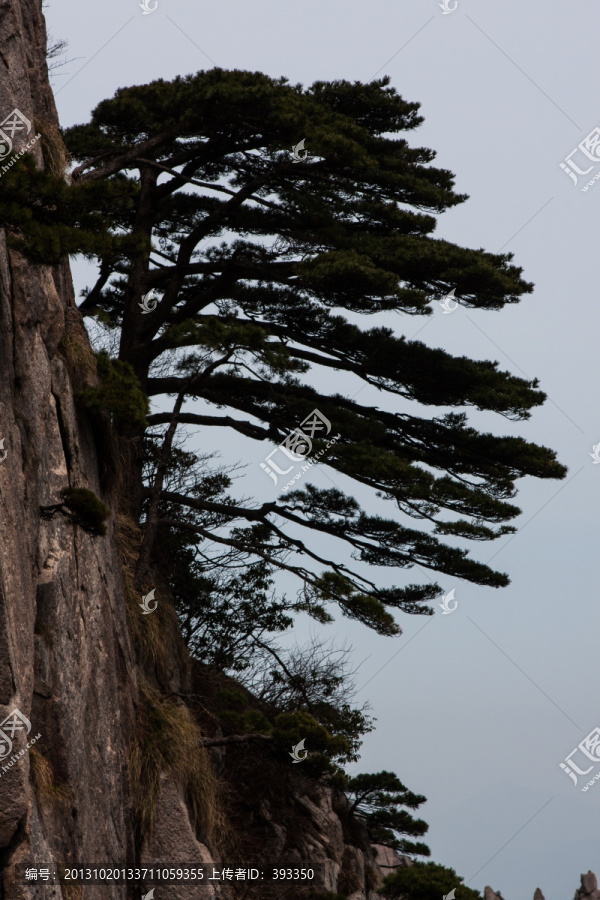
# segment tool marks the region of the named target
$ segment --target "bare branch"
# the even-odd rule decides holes
[[[209,747],[227,745],[237,743],[243,743],[254,740],[263,741],[271,741],[273,740],[272,736],[255,733],[257,734],[231,735],[226,737],[213,739],[202,739],[198,742],[198,746],[203,747]]]
[[[206,425],[230,427],[242,434],[260,440],[264,440],[269,438],[277,440],[279,439],[277,435],[273,435],[270,430],[262,428],[251,423],[226,416],[210,416],[188,413],[180,413],[177,417],[179,424]],[[165,424],[171,420],[171,413],[158,413],[149,416],[147,420],[150,426],[155,425]]]

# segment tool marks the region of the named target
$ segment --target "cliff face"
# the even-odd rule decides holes
[[[119,562],[112,531],[106,539],[94,538],[57,515],[49,521],[40,517],[40,506],[56,503],[61,488],[84,485],[100,496],[99,466],[90,429],[77,415],[67,365],[58,347],[67,335],[86,351],[87,339],[76,308],[68,269],[33,265],[7,247],[4,231],[0,239],[0,424],[6,456],[0,468],[0,719],[18,709],[33,725],[29,738],[23,729],[16,732],[4,766],[39,732],[33,764],[46,787],[47,803],[32,789],[32,753],[25,753],[0,776],[0,842],[4,897],[29,896],[11,883],[9,864],[29,857],[46,864],[60,857],[63,861],[126,857],[132,850],[129,808],[128,760],[135,705],[134,663],[126,626]],[[38,123],[51,126],[57,123],[44,60],[45,30],[38,0],[13,0],[0,7],[0,119],[4,119],[16,109],[35,126],[30,134],[15,132],[13,152],[18,152],[32,136]],[[43,151],[39,141],[32,150],[41,168]],[[71,793],[58,791],[61,783],[69,786]]]
[[[93,863],[125,864],[156,860],[172,864],[218,861],[218,853],[194,817],[185,783],[178,776],[177,747],[171,748],[171,765],[156,769],[152,830],[136,831],[136,802],[131,751],[140,705],[140,676],[161,696],[169,693],[171,722],[193,720],[181,698],[190,688],[191,671],[180,646],[162,646],[160,671],[150,655],[141,659],[138,644],[134,647],[127,615],[128,587],[116,531],[118,507],[117,489],[106,476],[106,445],[99,441],[98,429],[76,405],[77,374],[92,362],[87,336],[75,304],[68,266],[38,266],[7,247],[5,231],[0,231],[0,459],[0,543],[0,720],[11,741],[0,740],[0,896],[6,900],[45,897],[62,898],[61,888],[15,882],[14,863],[45,865]],[[354,900],[366,900],[380,876],[363,830],[347,823],[342,799],[297,774],[281,774],[285,800],[239,783],[239,750],[211,754],[227,790],[223,794],[232,844],[252,855],[245,862],[322,862],[325,875],[319,889],[345,893]],[[15,110],[35,127],[28,135],[24,127],[13,134],[14,154],[37,132],[57,125],[57,116],[47,77],[44,26],[40,0],[1,0],[0,5],[0,122]],[[39,508],[58,503],[61,489],[84,486],[111,508],[107,537],[94,537],[59,514],[44,519]],[[139,897],[139,889],[116,886],[86,886],[87,900]],[[161,900],[197,896],[192,887],[161,887]],[[229,888],[208,888],[204,896],[228,896]],[[43,168],[41,140],[30,150]],[[271,764],[266,756],[260,765],[268,777]],[[144,778],[147,758],[137,759]],[[261,853],[256,845],[257,834],[265,840]],[[254,845],[243,843],[252,832]]]

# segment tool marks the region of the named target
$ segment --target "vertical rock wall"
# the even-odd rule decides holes
[[[32,724],[31,734],[15,731],[12,753],[0,762],[0,767],[16,755],[17,760],[0,772],[0,864],[2,868],[2,898],[45,896],[11,882],[12,862],[33,858],[41,864],[127,858],[132,849],[128,771],[135,696],[134,665],[127,632],[119,561],[111,522],[107,538],[92,537],[59,515],[47,521],[40,517],[40,506],[55,503],[62,488],[82,485],[102,497],[95,446],[89,426],[78,417],[66,361],[58,346],[67,333],[85,358],[90,349],[74,300],[68,268],[35,265],[7,247],[5,232],[0,231],[0,436],[7,456],[0,465],[0,721],[17,708]],[[4,0],[0,5],[0,121],[16,109],[35,126],[30,134],[14,132],[14,153],[32,138],[37,123],[56,125],[57,121],[45,64],[45,29],[39,0]],[[126,896],[118,890],[95,888],[85,895],[91,898]],[[30,769],[36,764],[42,791],[34,792]],[[17,756],[30,739],[39,733],[34,750]],[[43,165],[40,142],[32,150],[39,165]]]

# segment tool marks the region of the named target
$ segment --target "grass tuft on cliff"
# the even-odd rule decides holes
[[[30,769],[36,797],[39,807],[42,812],[54,811],[58,808],[69,806],[73,801],[73,791],[66,785],[58,784],[55,780],[53,770],[49,761],[44,757],[40,751],[32,747],[29,752]]]
[[[122,563],[125,586],[126,613],[129,632],[137,654],[140,665],[153,667],[159,676],[168,680],[173,664],[172,652],[175,647],[181,666],[186,667],[188,660],[188,654],[180,635],[177,615],[172,604],[166,601],[166,592],[159,590],[158,604],[155,611],[149,615],[143,615],[140,609],[141,594],[133,588],[135,569],[141,543],[141,534],[139,526],[126,514],[118,513],[116,517],[118,547]],[[155,586],[147,582],[144,591],[150,591]]]
[[[226,825],[221,803],[219,782],[214,772],[208,751],[198,745],[203,734],[187,708],[163,697],[160,693],[142,680],[139,684],[140,698],[131,757],[131,768],[136,836],[140,846],[153,832],[162,774],[166,774],[180,786],[188,803],[192,821],[203,842],[212,847],[220,847],[226,835]]]

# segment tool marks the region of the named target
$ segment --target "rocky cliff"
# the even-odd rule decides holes
[[[349,820],[344,799],[291,768],[274,765],[267,747],[250,753],[241,747],[201,748],[200,736],[221,734],[216,714],[202,717],[202,703],[192,698],[211,692],[201,667],[192,666],[176,634],[172,613],[141,619],[131,587],[131,559],[139,537],[133,523],[119,513],[119,483],[110,471],[111,437],[77,405],[76,390],[94,379],[94,360],[75,301],[67,263],[53,267],[35,264],[7,246],[7,231],[0,231],[0,602],[0,808],[0,897],[6,900],[48,897],[114,900],[141,895],[138,886],[110,885],[62,888],[41,882],[25,884],[14,878],[15,863],[55,868],[57,864],[218,863],[234,855],[247,863],[316,864],[323,874],[317,888],[361,900],[371,896],[382,875],[362,828]],[[31,148],[40,169],[60,138],[45,60],[46,35],[40,0],[2,0],[0,7],[0,121],[19,111],[10,159],[38,132],[44,136]],[[111,509],[106,537],[95,536],[59,509],[61,490],[84,487]],[[198,896],[196,887],[161,887],[161,900]],[[229,896],[230,886],[204,888],[204,896]],[[306,888],[287,890],[287,898],[308,896]]]
[[[17,708],[32,724],[31,736],[40,733],[33,752],[24,753],[0,778],[0,854],[4,898],[36,896],[11,882],[12,863],[28,858],[43,864],[58,860],[124,858],[132,852],[128,763],[136,700],[135,663],[126,625],[122,580],[112,525],[108,538],[99,540],[70,525],[63,516],[43,520],[39,507],[55,503],[62,488],[82,485],[101,495],[98,460],[90,426],[77,416],[66,358],[61,351],[71,340],[86,351],[87,338],[75,305],[68,267],[35,266],[6,246],[6,232],[1,232],[0,243],[0,428],[6,455],[0,467],[0,715],[2,721]],[[36,128],[58,124],[44,60],[45,30],[39,1],[3,2],[0,11],[0,116],[3,120],[16,108]],[[9,759],[27,745],[27,733],[16,730]],[[31,137],[18,132],[13,137],[13,154]],[[31,150],[43,167],[42,141]]]

